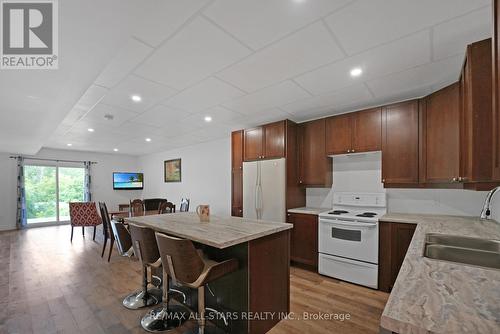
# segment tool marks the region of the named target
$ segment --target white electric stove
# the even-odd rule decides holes
[[[378,288],[378,246],[379,234],[378,219],[386,213],[386,193],[358,193],[336,192],[333,196],[333,206],[331,210],[319,214],[318,246],[319,250],[319,263],[318,267],[319,273],[325,275],[373,288]]]

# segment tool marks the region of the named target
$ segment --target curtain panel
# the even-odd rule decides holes
[[[25,190],[24,169],[24,157],[17,157],[17,168],[18,172],[17,179],[17,206],[16,223],[16,227],[19,229],[24,229],[27,225],[27,221],[26,198]]]
[[[85,178],[84,183],[85,181],[84,188],[84,201],[86,202],[90,202],[92,201],[91,184],[91,170],[92,162],[90,161],[86,161],[84,162],[85,172]]]

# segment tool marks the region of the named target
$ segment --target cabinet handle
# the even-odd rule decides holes
[[[382,179],[382,183],[385,183],[386,180],[384,179]]]
[[[457,182],[457,177],[453,177],[452,182]]]
[[[303,181],[301,180],[299,180],[299,183],[303,183]]]
[[[356,151],[353,149],[350,151],[354,153]]]
[[[348,148],[347,153],[350,153],[350,149],[349,150]]]

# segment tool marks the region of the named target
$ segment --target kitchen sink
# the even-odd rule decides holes
[[[426,244],[437,244],[456,247],[467,248],[488,251],[496,252],[500,252],[500,240],[485,239],[468,237],[450,235],[438,234],[434,233],[430,233],[426,235]]]
[[[437,234],[427,234],[424,256],[429,258],[473,265],[491,268],[500,269],[500,240],[494,240]]]

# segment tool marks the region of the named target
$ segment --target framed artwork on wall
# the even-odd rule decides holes
[[[181,159],[179,158],[180,159],[176,159],[168,160],[164,161],[164,182],[181,182]]]

